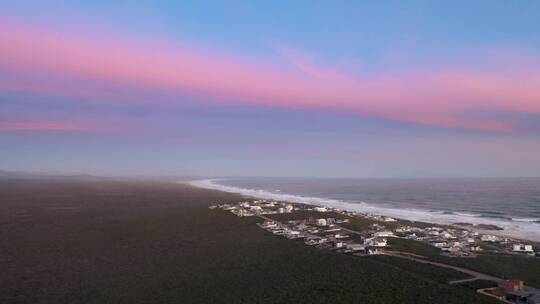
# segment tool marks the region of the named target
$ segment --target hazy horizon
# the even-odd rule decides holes
[[[439,176],[423,177],[401,176],[372,177],[368,176],[307,176],[293,175],[289,176],[279,175],[268,176],[248,175],[224,175],[220,176],[216,175],[194,175],[178,173],[176,174],[128,174],[116,173],[104,174],[73,171],[24,171],[0,169],[0,176],[17,176],[15,175],[29,176],[33,175],[47,177],[47,176],[54,177],[84,176],[110,178],[178,178],[190,180],[219,180],[251,178],[256,179],[274,178],[283,179],[368,179],[378,180],[376,179],[389,180],[412,180],[416,179],[420,180],[427,179],[425,180],[466,179],[540,179],[540,176]]]

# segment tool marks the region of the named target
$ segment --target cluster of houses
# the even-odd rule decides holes
[[[345,253],[351,253],[357,255],[369,255],[382,253],[381,249],[388,246],[386,238],[377,235],[367,238],[357,235],[353,235],[339,226],[339,224],[347,223],[349,219],[321,218],[316,219],[310,216],[310,218],[297,220],[290,220],[283,224],[279,222],[271,220],[267,220],[258,225],[262,228],[274,234],[283,236],[290,239],[302,239],[306,245],[314,246],[324,249],[330,249]]]
[[[277,235],[281,235],[291,239],[303,239],[306,244],[327,248],[331,248],[341,251],[362,254],[372,254],[381,253],[381,249],[388,246],[387,237],[397,237],[420,241],[441,249],[441,255],[453,257],[474,257],[480,252],[488,250],[516,254],[527,254],[533,256],[540,256],[540,252],[535,252],[533,246],[529,244],[524,244],[518,241],[487,234],[481,234],[475,231],[455,226],[443,226],[417,227],[401,224],[402,222],[390,217],[366,213],[355,212],[321,206],[313,206],[260,199],[259,200],[245,201],[233,204],[226,204],[214,205],[209,208],[220,208],[229,211],[238,216],[260,216],[291,213],[295,211],[314,211],[320,214],[327,213],[335,213],[350,217],[361,217],[377,222],[364,231],[356,231],[352,236],[338,224],[346,223],[347,219],[336,219],[329,217],[312,218],[290,221],[285,224],[273,221],[263,223],[261,227]],[[392,227],[391,231],[386,227]]]
[[[364,255],[381,254],[383,248],[388,246],[387,237],[394,237],[393,232],[376,229],[370,233],[361,234],[356,232],[352,234],[347,230],[343,229],[340,224],[348,223],[350,219],[337,219],[333,217],[310,218],[290,220],[284,223],[267,218],[266,215],[290,213],[298,210],[313,211],[320,213],[331,212],[336,212],[336,209],[316,206],[312,207],[301,205],[297,205],[281,202],[265,200],[254,200],[241,202],[234,204],[219,204],[210,206],[210,209],[218,208],[229,211],[234,214],[241,217],[248,216],[259,216],[266,220],[258,225],[262,228],[270,232],[275,235],[279,235],[289,239],[302,239],[306,245],[315,246],[319,248],[335,250],[344,253],[351,253],[357,255]]]
[[[277,214],[289,213],[293,212],[295,208],[293,204],[281,202],[264,200],[257,200],[253,201],[245,201],[234,204],[219,204],[213,205],[209,207],[210,209],[219,208],[229,211],[234,214],[241,217],[248,216],[264,215]]]
[[[442,255],[453,257],[474,257],[480,252],[484,251],[534,255],[540,256],[540,253],[535,253],[532,245],[493,235],[480,233],[470,229],[466,229],[457,224],[453,226],[429,225],[422,223],[421,227],[415,227],[413,222],[404,221],[384,216],[354,212],[327,207],[313,206],[268,200],[255,200],[229,204],[215,204],[210,209],[220,208],[241,217],[248,216],[256,216],[264,220],[258,226],[270,233],[290,239],[301,240],[304,244],[322,249],[333,250],[337,252],[361,256],[384,254],[390,238],[398,238],[409,239],[423,242],[440,249]],[[482,294],[496,298],[506,303],[540,304],[540,290],[524,286],[523,282],[519,280],[505,280],[498,282],[498,287],[477,290]],[[370,220],[361,231],[348,229],[348,224],[356,217],[366,218]],[[285,215],[294,212],[299,212],[292,215]],[[279,221],[275,218],[288,219]]]
[[[427,227],[423,228],[406,226],[400,226],[394,230],[401,237],[424,242],[441,249],[441,254],[444,255],[454,257],[474,257],[479,252],[483,250],[481,246],[479,246],[479,240],[481,237],[478,233],[466,230],[450,228],[434,227]]]
[[[524,244],[519,241],[488,234],[484,234],[471,230],[458,227],[443,226],[423,227],[423,228],[404,225],[399,225],[399,221],[393,218],[379,215],[337,210],[335,211],[350,216],[358,216],[381,222],[381,224],[389,223],[396,227],[393,230],[397,237],[421,241],[441,249],[441,254],[446,256],[455,257],[475,257],[479,253],[485,250],[515,254],[526,254],[530,256],[540,256],[540,252],[535,252],[532,244]]]

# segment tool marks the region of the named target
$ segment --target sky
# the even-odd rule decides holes
[[[540,176],[540,1],[130,1],[0,1],[0,169],[17,171],[111,175],[289,176],[328,177],[501,177]]]

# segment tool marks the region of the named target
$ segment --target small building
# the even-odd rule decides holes
[[[306,230],[304,229],[308,228],[308,226],[302,223],[300,224],[299,224],[295,227],[300,230]]]
[[[249,207],[251,211],[262,211],[262,207],[260,206],[251,206]]]
[[[327,224],[327,220],[323,218],[319,219],[317,219],[316,224],[319,226],[326,226]]]
[[[482,235],[481,237],[481,241],[490,242],[495,242],[499,240],[499,238],[493,235]]]
[[[318,237],[314,236],[310,236],[312,237],[307,237],[304,242],[308,245],[316,245],[325,243],[328,240],[325,238]]]
[[[434,241],[436,242],[432,242],[432,244],[434,247],[441,248],[448,246],[446,242],[438,241]]]
[[[289,230],[291,231],[287,231],[287,236],[290,238],[299,238],[301,236],[299,231],[293,230]]]
[[[472,246],[471,245],[470,250],[474,252],[479,252],[483,250],[480,246]]]
[[[274,221],[266,221],[262,223],[261,226],[266,229],[275,228],[277,227],[277,223]]]
[[[364,244],[367,246],[380,247],[385,247],[389,244],[387,244],[387,239],[383,238],[369,238],[364,241]]]
[[[508,292],[506,295],[506,299],[512,302],[519,303],[536,304],[540,303],[538,300],[540,300],[539,298],[540,294],[534,292],[526,291],[517,291],[513,292]]]
[[[506,291],[507,292],[513,292],[522,291],[523,289],[524,282],[522,280],[512,279],[510,280],[504,280],[497,282],[498,287]]]
[[[334,243],[334,247],[337,248],[342,248],[348,245],[346,244],[348,243],[341,241],[337,241],[335,242]]]
[[[387,239],[383,238],[384,239],[375,239],[373,243],[373,246],[376,247],[386,247],[387,245]]]
[[[379,231],[374,233],[374,237],[393,237],[394,235],[395,234],[391,231]]]
[[[412,234],[411,234],[405,237],[408,239],[412,239],[413,240],[417,239],[417,235],[414,233]]]
[[[532,245],[516,244],[514,244],[513,247],[513,251],[516,252],[533,252],[533,248]]]
[[[411,227],[409,226],[401,226],[397,228],[396,227],[395,232],[400,233],[410,232],[411,231]]]
[[[440,232],[440,236],[446,239],[453,238],[455,237],[450,233],[446,231],[445,231],[441,233]]]
[[[371,248],[367,250],[366,254],[371,255],[378,255],[383,253],[383,251],[381,249],[377,248]]]
[[[365,246],[361,244],[353,243],[351,244],[347,244],[347,249],[354,251],[361,251],[365,250]]]

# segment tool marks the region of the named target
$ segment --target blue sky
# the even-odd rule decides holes
[[[540,51],[540,2],[536,1],[389,1],[383,2],[331,1],[257,2],[231,1],[202,2],[151,1],[5,1],[0,4],[0,19],[5,19],[3,42],[12,41],[7,24],[17,30],[21,43],[16,50],[0,47],[0,80],[10,85],[0,86],[0,169],[48,172],[84,172],[96,174],[124,174],[381,177],[540,176],[540,97],[538,66]],[[82,58],[56,52],[58,46],[85,54],[87,45],[97,45],[105,56],[84,55],[98,66],[112,49],[126,51],[114,58],[143,58],[141,65],[133,69],[122,66],[96,71]],[[195,80],[180,74],[184,63],[175,61],[175,52],[196,62],[186,62]],[[31,42],[46,35],[59,38],[59,45]],[[155,82],[140,71],[156,73]],[[164,66],[153,71],[152,60]],[[179,77],[179,83],[172,83],[165,78]],[[215,75],[207,70],[215,65]],[[170,46],[166,54],[162,45]],[[66,67],[64,61],[75,62]]]

